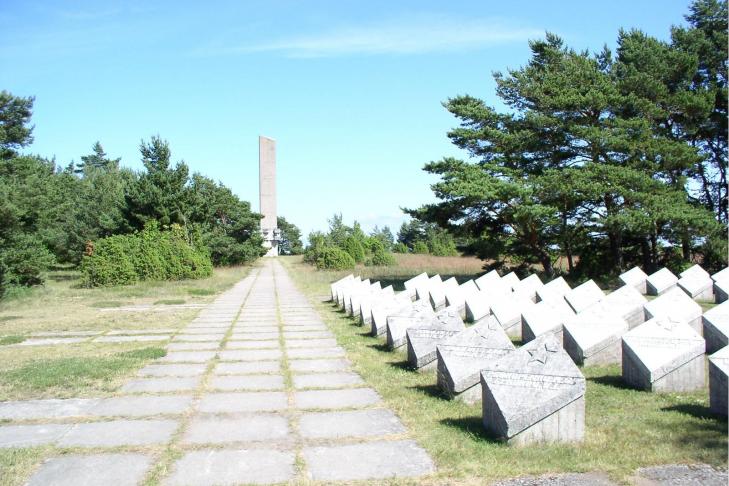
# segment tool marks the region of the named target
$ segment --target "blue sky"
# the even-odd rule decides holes
[[[61,166],[80,159],[98,139],[112,157],[122,157],[122,165],[140,169],[138,142],[158,133],[170,142],[174,160],[183,160],[194,170],[221,181],[258,209],[257,137],[260,133],[278,140],[278,212],[307,232],[326,228],[326,221],[335,211],[343,213],[345,221],[359,220],[366,229],[389,224],[395,232],[404,218],[399,207],[415,207],[434,199],[428,186],[436,180],[421,170],[424,163],[450,155],[465,156],[451,145],[445,134],[456,122],[440,105],[448,97],[469,93],[497,106],[491,72],[522,66],[529,59],[528,39],[541,37],[547,30],[561,35],[569,46],[595,51],[614,44],[618,29],[635,27],[660,38],[668,38],[670,25],[683,23],[688,1],[483,1],[351,1],[111,2],[48,2],[0,0],[0,88],[21,96],[35,95],[35,141],[27,151],[56,159]]]

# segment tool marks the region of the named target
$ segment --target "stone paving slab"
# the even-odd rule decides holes
[[[225,349],[280,349],[280,345],[278,340],[261,340],[259,341],[231,341],[227,342]]]
[[[284,416],[269,414],[256,414],[247,416],[232,418],[210,417],[194,417],[184,434],[183,443],[192,444],[219,444],[235,442],[277,440],[287,438],[289,434],[288,420]]]
[[[62,447],[103,447],[134,446],[160,444],[168,442],[173,434],[179,426],[179,422],[174,420],[117,420],[119,421],[96,422],[77,424],[57,443]]]
[[[144,454],[119,453],[113,454],[74,455],[55,457],[45,461],[30,479],[26,486],[99,486],[104,485],[125,486],[136,486],[141,483],[152,462],[152,457]]]
[[[233,328],[234,332],[259,333],[263,333],[278,332],[278,324],[273,325],[265,326],[258,325],[254,326],[253,325],[249,326],[237,325]]]
[[[223,350],[219,352],[219,356],[222,361],[250,361],[267,360],[280,359],[282,356],[282,352],[277,349],[260,349],[258,350]]]
[[[617,484],[611,481],[604,473],[592,472],[588,473],[547,474],[538,476],[524,476],[496,482],[491,486],[617,486]],[[649,486],[645,484],[641,486]]]
[[[352,437],[363,437],[380,436],[405,433],[407,431],[399,419],[392,411],[384,409],[372,409],[350,411],[305,413],[300,417],[299,428],[301,435],[306,438],[317,439],[338,439]]]
[[[99,399],[96,405],[87,411],[87,415],[94,416],[128,416],[132,417],[143,416],[148,416],[162,414],[180,414],[186,411],[192,403],[192,395],[136,396],[133,395]]]
[[[151,364],[142,368],[138,373],[139,376],[198,376],[204,374],[207,366],[204,364],[164,364],[160,365],[156,364]]]
[[[287,351],[287,356],[291,359],[322,358],[331,358],[344,357],[346,352],[340,347],[325,347],[323,348],[311,348],[291,349]]]
[[[290,332],[294,331],[296,332],[309,331],[307,332],[316,331],[328,331],[327,326],[322,324],[320,325],[290,325],[284,324],[282,328],[284,332]]]
[[[277,411],[286,409],[288,405],[288,399],[285,392],[274,392],[239,392],[217,393],[208,393],[201,398],[198,407],[198,411],[202,413],[228,413],[247,412],[270,411]]]
[[[167,392],[190,391],[195,389],[200,384],[200,376],[196,377],[174,377],[152,378],[139,379],[130,381],[121,387],[121,391],[127,393],[162,393]]]
[[[231,375],[246,374],[269,373],[280,373],[281,369],[280,361],[256,361],[254,362],[220,362],[213,370],[214,375]]]
[[[134,336],[101,336],[93,340],[93,342],[100,343],[111,343],[134,342],[142,342],[163,341],[171,339],[169,335],[136,335]]]
[[[284,331],[283,335],[285,339],[316,339],[333,338],[334,334],[330,331]]]
[[[164,357],[157,360],[157,362],[164,363],[205,363],[214,358],[217,353],[216,351],[182,351],[169,353]]]
[[[250,374],[248,375],[234,375],[214,376],[209,383],[209,388],[220,390],[284,390],[284,380],[282,375],[267,374],[263,375],[258,375]]]
[[[227,328],[219,327],[211,327],[207,328],[199,327],[189,327],[180,331],[179,335],[218,335],[222,337],[227,332]]]
[[[286,347],[294,349],[299,348],[332,348],[337,346],[336,340],[332,338],[328,338],[324,339],[287,339],[285,342]]]
[[[279,331],[273,332],[258,333],[254,333],[236,332],[235,331],[231,334],[230,341],[247,340],[265,340],[278,339],[279,335]]]
[[[94,330],[85,331],[81,330],[77,331],[70,330],[72,331],[52,331],[36,332],[30,333],[30,336],[39,337],[53,337],[76,336],[92,336],[99,335],[103,333],[103,331],[92,331]],[[154,332],[141,332],[151,334]],[[108,334],[115,333],[113,331]]]
[[[297,408],[304,409],[338,409],[360,407],[364,407],[376,404],[380,402],[380,397],[372,388],[358,388],[356,389],[330,390],[320,390],[300,391],[294,392],[294,400]]]
[[[139,329],[115,330],[109,331],[106,335],[110,336],[119,335],[142,335],[165,334],[173,334],[180,329],[166,328],[164,329]]]
[[[162,483],[171,486],[211,486],[215,485],[222,486],[241,484],[270,484],[286,482],[294,477],[295,471],[295,454],[291,452],[261,449],[249,450],[198,450],[187,453],[174,464],[172,475]]]
[[[61,337],[57,338],[47,338],[27,339],[20,343],[16,344],[12,346],[43,346],[48,345],[69,344],[80,343],[88,340],[88,337],[76,337],[64,338]]]
[[[339,481],[421,476],[434,471],[434,466],[428,454],[413,441],[376,442],[371,442],[359,444],[319,447],[305,447],[302,452],[310,477],[315,480],[326,481]]]
[[[40,400],[12,401],[0,402],[0,420],[4,419],[9,420],[24,420],[60,418],[82,416],[87,415],[89,410],[99,403],[100,399],[42,399]]]
[[[353,372],[337,372],[333,373],[322,373],[298,374],[293,376],[293,384],[296,389],[313,388],[339,388],[364,384],[364,382],[358,374]]]
[[[71,429],[72,425],[68,424],[43,424],[41,425],[8,425],[0,426],[0,448],[9,448],[30,447],[54,443],[58,440]]]
[[[173,342],[215,342],[219,343],[224,338],[224,333],[219,334],[191,334],[189,335],[179,334],[173,338]]]
[[[293,372],[303,373],[343,371],[350,369],[350,363],[346,359],[338,358],[336,359],[314,359],[292,360],[289,361],[289,369]]]
[[[169,351],[188,351],[211,350],[217,350],[220,346],[219,342],[174,342],[166,345],[166,349]]]

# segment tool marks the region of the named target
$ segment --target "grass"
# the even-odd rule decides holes
[[[181,305],[186,303],[186,299],[162,299],[154,302],[154,305]]]
[[[34,360],[22,366],[7,371],[0,375],[0,396],[21,396],[25,395],[42,396],[49,394],[56,396],[63,395],[76,396],[79,391],[112,391],[117,385],[118,378],[126,375],[128,371],[137,369],[151,360],[165,356],[166,352],[163,348],[149,347],[111,354],[107,356],[73,357]]]
[[[119,301],[98,301],[90,304],[91,307],[100,308],[114,308],[121,307],[125,304],[124,303]]]
[[[298,287],[310,298],[336,335],[338,341],[346,350],[355,368],[401,418],[417,441],[427,449],[437,464],[438,472],[427,481],[436,484],[477,484],[510,477],[550,473],[603,471],[615,480],[624,481],[639,467],[670,463],[703,463],[727,467],[727,421],[711,415],[708,408],[708,392],[656,394],[630,389],[622,384],[619,366],[584,368],[583,372],[587,379],[586,404],[586,439],[581,445],[540,445],[517,448],[505,445],[486,436],[482,425],[480,404],[470,405],[445,399],[437,387],[434,371],[420,373],[408,369],[405,352],[388,352],[382,342],[369,336],[366,331],[322,299],[330,292],[328,284],[343,273],[317,271],[297,258],[284,257],[280,259],[289,270]],[[416,271],[443,272],[441,264],[434,264],[433,268],[418,266]]]
[[[22,342],[26,339],[24,336],[18,335],[10,335],[6,336],[0,337],[0,345],[6,345],[17,344]]]

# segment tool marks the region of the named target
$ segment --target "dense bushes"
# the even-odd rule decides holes
[[[146,280],[170,280],[203,278],[212,274],[212,263],[206,250],[188,241],[188,235],[182,227],[174,225],[167,231],[161,231],[156,222],[152,221],[141,232],[125,235],[116,235],[98,240],[83,259],[81,266],[84,284],[91,287],[98,286],[124,285]]]
[[[341,215],[335,215],[330,222],[329,233],[313,232],[309,234],[309,244],[304,253],[304,261],[314,265],[320,269],[343,269],[352,268],[357,264],[384,266],[396,264],[396,260],[389,250],[393,243],[389,228],[375,229],[369,236],[364,233],[356,221],[351,228],[343,224]]]
[[[453,236],[445,230],[432,223],[427,223],[413,218],[410,222],[403,223],[398,233],[398,243],[395,252],[404,253],[410,252],[418,254],[430,254],[436,256],[457,256],[458,252],[456,246]]]

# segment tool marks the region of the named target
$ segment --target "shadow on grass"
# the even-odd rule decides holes
[[[712,419],[722,423],[722,428],[725,433],[726,431],[726,426],[727,418],[714,413],[706,406],[693,404],[680,404],[661,408],[662,411],[675,412],[691,416],[698,419]]]
[[[389,353],[391,352],[389,348],[386,343],[378,343],[367,344],[369,345],[367,346],[378,351],[383,352]]]
[[[438,399],[443,400],[450,400],[446,394],[435,384],[429,384],[425,385],[419,385],[409,386],[408,389],[414,390],[424,394],[429,397]]]
[[[503,441],[493,437],[485,430],[481,417],[475,416],[470,417],[452,418],[442,418],[439,422],[445,426],[457,429],[477,440],[498,444],[503,444]]]
[[[391,367],[402,370],[409,371],[407,372],[415,371],[407,360],[401,360],[403,361],[390,362],[388,363]]]
[[[621,376],[613,375],[602,375],[604,376],[589,377],[586,381],[591,381],[595,383],[619,389],[630,390],[635,390],[637,389],[624,382]]]

